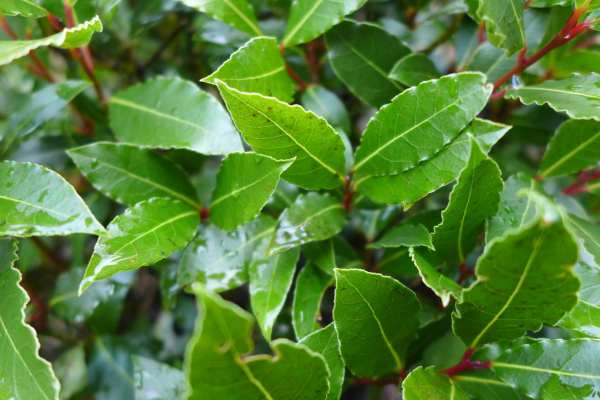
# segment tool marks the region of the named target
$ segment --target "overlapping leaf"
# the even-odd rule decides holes
[[[295,334],[297,338],[302,338],[310,334],[319,327],[318,321],[320,316],[320,308],[322,299],[325,291],[333,282],[332,276],[324,272],[323,270],[312,263],[308,263],[303,268],[298,275],[295,286],[294,297],[292,308],[292,322]]]
[[[438,78],[440,74],[433,63],[425,54],[419,53],[411,53],[398,61],[389,73],[390,78],[396,80],[406,86],[415,86],[424,81]]]
[[[426,227],[420,224],[403,223],[391,229],[387,232],[379,239],[367,246],[371,248],[388,248],[407,247],[424,246],[434,250],[431,235]]]
[[[579,292],[577,305],[560,321],[559,326],[577,331],[589,336],[600,338],[600,290],[597,289],[600,287],[600,269],[590,266],[585,263],[580,261],[574,269],[581,282],[581,288]]]
[[[411,248],[409,252],[411,258],[424,284],[432,290],[440,299],[444,307],[450,303],[451,297],[460,301],[462,294],[462,287],[449,277],[438,270],[438,266],[442,264],[439,259],[439,256],[432,252],[429,252],[422,249]]]
[[[247,0],[221,0],[217,1],[211,0],[178,0],[188,6],[194,8],[226,23],[248,34],[258,36],[262,34],[251,3]]]
[[[436,371],[434,367],[425,368],[419,367],[410,372],[402,384],[403,400],[468,400],[470,397],[450,378]]]
[[[525,32],[525,26],[523,18],[524,0],[479,0],[479,6],[477,10],[478,17],[484,22],[490,42],[496,46],[504,49],[510,54],[514,53],[524,47],[526,43]]]

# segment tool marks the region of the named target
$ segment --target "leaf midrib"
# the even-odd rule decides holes
[[[260,36],[262,33],[259,27],[251,20],[229,0],[223,0],[228,7],[245,22],[256,35]]]
[[[553,171],[573,157],[580,151],[586,148],[589,144],[593,142],[600,137],[600,130],[588,139],[570,151],[566,153],[563,157],[561,157],[548,168],[547,168],[539,173],[543,176],[546,176]]]
[[[0,199],[2,199],[13,202],[19,204],[23,204],[29,207],[41,210],[46,212],[55,214],[61,217],[66,219],[70,218],[70,216],[61,212],[31,203],[24,200],[5,196],[4,195],[0,195]]]
[[[532,86],[528,87],[524,87],[516,89],[517,93],[525,91],[545,91],[569,95],[573,95],[590,98],[596,100],[600,100],[600,95],[594,95],[580,92],[563,90],[559,89],[537,86],[539,87]]]
[[[288,44],[291,38],[293,38],[296,34],[308,20],[314,14],[318,8],[323,2],[323,0],[317,0],[309,10],[305,14],[296,25],[285,37],[282,42],[285,47]]]
[[[585,379],[596,380],[600,380],[600,375],[594,375],[568,371],[564,371],[555,369],[535,367],[527,365],[494,361],[492,363],[492,367],[495,368],[516,369],[528,371],[537,372],[561,376],[575,377]]]
[[[230,192],[212,201],[211,208],[215,206],[229,198],[249,189],[257,185],[268,178],[269,178],[273,175],[277,174],[281,171],[278,165],[277,167],[269,171],[265,174],[259,178],[253,181],[248,184],[233,190]]]

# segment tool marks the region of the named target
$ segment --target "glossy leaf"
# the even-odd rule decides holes
[[[333,283],[333,279],[331,275],[327,274],[323,270],[312,263],[308,263],[303,268],[298,275],[295,286],[294,297],[292,307],[292,322],[296,337],[300,339],[307,336],[319,328],[320,310],[322,299],[326,289]]]
[[[285,102],[291,101],[295,92],[295,85],[288,75],[285,68],[284,60],[280,53],[276,40],[270,37],[258,37],[250,40],[230,56],[218,69],[208,76],[202,79],[202,82],[214,84],[219,80],[240,91],[257,93],[277,98]]]
[[[186,389],[185,378],[182,371],[165,364],[140,356],[132,357],[135,381],[135,400],[183,400],[185,397]]]
[[[523,18],[524,0],[479,0],[479,6],[476,13],[485,25],[490,42],[496,46],[504,49],[510,54],[514,53],[524,47],[526,43],[524,22]]]
[[[466,166],[470,156],[471,146],[471,136],[475,138],[486,152],[511,128],[509,126],[476,119],[455,139],[428,160],[419,164],[414,168],[392,176],[373,176],[354,182],[358,190],[374,201],[381,203],[399,203],[407,207],[434,191],[454,180]]]
[[[176,200],[164,198],[155,198],[139,203],[128,209],[122,214],[116,217],[107,227],[108,235],[98,240],[95,247],[80,286],[80,294],[95,282],[120,272],[150,265],[167,257],[173,252],[182,248],[193,238],[199,220],[197,211],[187,205]]]
[[[271,399],[292,400],[301,397],[308,400],[323,400],[329,391],[329,372],[322,356],[310,350],[305,346],[282,339],[272,342],[273,356],[263,355],[247,356],[253,349],[251,334],[253,322],[251,315],[238,307],[197,286],[195,289],[202,312],[196,326],[196,331],[188,347],[186,357],[186,374],[190,387],[189,399],[194,400],[227,398],[234,400],[254,400]]]
[[[460,175],[456,184],[451,193],[448,205],[442,213],[442,222],[435,227],[432,238],[434,247],[438,253],[443,255],[447,263],[459,265],[465,261],[467,256],[474,248],[477,242],[477,238],[484,225],[485,221],[496,213],[503,185],[500,169],[496,163],[486,155],[476,142],[472,140],[472,147],[469,162]]]
[[[516,338],[528,331],[537,331],[545,324],[551,325],[556,323],[577,303],[578,280],[572,272],[572,268],[577,259],[577,245],[561,221],[551,223],[539,220],[519,231],[511,232],[491,242],[477,263],[476,270],[477,282],[463,293],[463,302],[459,304],[453,317],[453,326],[455,333],[473,348],[480,344],[498,340],[508,340]]]
[[[202,154],[219,155],[243,150],[241,142],[226,113],[216,99],[200,89],[194,83],[178,78],[156,78],[115,93],[109,100],[110,125],[118,139],[124,142],[147,147],[167,149],[171,148],[188,149]]]
[[[506,97],[510,99],[518,99],[523,103],[528,105],[533,104],[541,105],[547,104],[556,111],[563,112],[573,119],[592,119],[600,122],[600,75],[594,73],[585,75],[575,74],[568,79],[547,81],[538,85],[519,87],[508,91]]]
[[[340,201],[328,195],[324,195],[316,193],[307,193],[309,194],[299,196],[293,204],[280,215],[276,232],[272,242],[270,252],[273,254],[311,242],[328,239],[336,234],[342,229],[345,222],[345,213]]]
[[[223,161],[217,176],[217,182],[210,208],[210,217],[212,222],[223,229],[230,230],[255,218],[267,202],[275,190],[281,174],[289,168],[293,161],[279,161],[264,155],[252,153],[238,153],[228,155]]]
[[[362,137],[360,146],[356,149],[354,172],[357,180],[361,180],[370,176],[387,175],[395,175],[412,169],[436,156],[442,149],[456,138],[484,107],[491,93],[491,88],[485,82],[485,77],[478,73],[461,73],[422,83],[415,88],[408,89],[398,96],[388,105],[382,108],[370,121]]]
[[[600,367],[595,358],[600,346],[600,341],[587,339],[558,340],[544,339],[527,341],[510,346],[501,349],[499,357],[495,357],[492,366],[497,375],[504,381],[515,387],[524,394],[536,399],[541,390],[546,390],[547,386],[553,385],[553,377],[558,377],[561,384],[570,386],[577,390],[586,387],[591,388],[596,394],[600,389]]]
[[[86,45],[91,39],[92,35],[96,32],[102,32],[103,28],[102,23],[97,15],[95,17],[87,21],[72,28],[66,28],[60,32],[42,39],[22,40],[0,41],[0,65],[8,64],[17,59],[26,56],[31,51],[42,47],[53,46],[68,49],[80,47]]]
[[[409,247],[422,246],[434,249],[432,242],[431,235],[425,226],[418,224],[414,225],[409,223],[404,223],[391,229],[378,240],[368,245],[369,248],[386,248]]]
[[[375,25],[345,20],[325,35],[328,51],[329,60],[335,73],[346,85],[353,94],[366,103],[376,107],[380,107],[401,91],[403,87],[398,83],[387,76],[394,65],[399,59],[408,54],[410,50],[395,37]]]
[[[283,175],[283,179],[308,189],[335,188],[342,184],[344,172],[344,146],[342,140],[332,127],[323,119],[297,105],[291,106],[276,99],[257,94],[238,91],[222,82],[218,82],[219,90],[236,125],[250,146],[258,153],[264,154],[280,160],[296,159]]]
[[[218,1],[208,0],[178,0],[184,4],[207,14],[212,17],[220,20],[248,34],[258,36],[262,34],[252,6],[248,0],[222,0]]]
[[[0,265],[0,291],[4,297],[0,311],[0,377],[0,398],[6,399],[25,400],[33,399],[48,400],[58,399],[59,383],[55,376],[50,364],[38,355],[40,346],[34,329],[25,322],[25,307],[30,299],[27,293],[20,285],[22,278],[21,273],[12,266],[17,259],[15,242],[5,240],[0,240],[0,257],[2,261]]]
[[[49,12],[34,1],[30,0],[4,0],[0,6],[0,15],[16,16],[20,16],[32,18],[38,18],[46,16]]]
[[[228,290],[248,282],[248,265],[256,257],[262,258],[276,229],[276,221],[267,216],[261,216],[256,220],[229,233],[223,231],[212,225],[206,226],[201,226],[198,236],[192,241],[183,254],[180,263],[178,277],[178,285],[183,286],[190,285],[195,282],[200,282],[208,289],[214,291]]]
[[[588,336],[600,338],[600,292],[597,287],[600,287],[600,269],[588,265],[583,262],[579,262],[575,267],[575,271],[581,282],[581,287],[579,292],[577,305],[560,321],[559,326],[580,332]]]
[[[540,176],[544,177],[564,175],[577,172],[594,165],[600,161],[600,122],[592,121],[588,121],[568,120],[559,127],[549,143],[540,168]]]
[[[130,145],[106,142],[98,142],[88,145],[69,149],[67,153],[90,182],[99,190],[109,197],[123,204],[132,206],[141,201],[154,197],[168,197],[179,200],[193,207],[199,208],[194,189],[185,173],[175,164],[149,150]]]
[[[405,355],[409,345],[414,338],[418,325],[417,315],[420,309],[420,305],[414,293],[399,282],[389,277],[356,269],[335,269],[336,280],[335,301],[333,313],[336,328],[340,340],[342,355],[350,371],[357,376],[373,378],[380,377],[400,372],[405,367]],[[363,346],[368,346],[370,350],[366,353]]]
[[[470,397],[450,378],[437,371],[432,367],[427,368],[419,367],[410,372],[402,384],[403,400],[468,400]]]
[[[292,283],[300,252],[298,248],[273,256],[261,259],[251,263],[248,271],[249,277],[249,286],[251,307],[263,334],[267,340],[271,340],[271,333],[276,320],[283,307]]]
[[[37,164],[8,161],[0,162],[0,229],[0,235],[5,235],[23,237],[37,236],[68,235],[75,233],[84,233],[96,235],[102,235],[105,231],[72,186],[58,174]]]
[[[390,78],[396,80],[406,86],[415,86],[424,81],[439,78],[440,74],[433,63],[425,54],[419,53],[412,53],[400,59],[393,67],[389,74]]]
[[[282,42],[283,46],[289,47],[308,42],[316,38],[328,30],[333,26],[342,21],[344,16],[353,12],[361,7],[367,0],[347,0],[343,1],[333,0],[296,0],[292,4],[285,34]]]
[[[581,242],[584,248],[591,256],[597,265],[600,265],[600,226],[584,219],[571,214],[567,215],[562,214],[566,225]]]
[[[350,118],[343,102],[332,92],[321,86],[315,85],[308,88],[302,93],[302,105],[308,110],[326,119],[334,128],[339,129],[347,133],[351,133],[351,127]]]
[[[322,355],[328,367],[330,373],[329,380],[329,385],[330,389],[325,400],[338,400],[342,393],[342,388],[345,376],[345,365],[341,353],[339,341],[334,324],[330,324],[326,327],[318,330],[303,338],[299,343],[305,345],[311,350]]]
[[[453,280],[438,270],[439,261],[439,257],[434,253],[415,248],[410,248],[409,253],[412,260],[424,284],[432,290],[441,300],[443,306],[445,307],[450,303],[451,297],[460,301],[462,294],[462,287]]]

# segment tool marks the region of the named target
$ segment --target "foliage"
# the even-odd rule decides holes
[[[600,1],[587,0],[0,0],[0,377],[0,400],[175,400],[180,399],[299,400],[465,400],[600,399],[600,35]]]

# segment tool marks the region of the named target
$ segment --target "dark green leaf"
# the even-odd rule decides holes
[[[322,86],[316,85],[314,86],[310,86],[302,95],[302,105],[308,110],[326,119],[334,128],[339,129],[347,133],[351,133],[351,125],[349,116],[344,104],[334,93]]]
[[[305,337],[319,328],[320,310],[322,299],[326,289],[333,283],[333,279],[331,275],[327,274],[323,270],[312,263],[308,263],[303,268],[298,275],[295,286],[294,297],[292,308],[292,321],[296,337],[300,339]]]
[[[370,248],[390,248],[405,247],[424,246],[433,250],[434,248],[432,242],[431,235],[425,226],[418,224],[414,225],[409,223],[404,223],[391,229],[383,237],[367,246]]]
[[[186,389],[185,378],[182,371],[151,359],[139,356],[132,357],[135,381],[135,400],[183,400],[185,397]]]
[[[390,78],[398,81],[406,86],[415,86],[424,81],[438,78],[440,74],[433,63],[425,54],[417,53],[413,53],[404,57],[397,62],[389,73]]]

